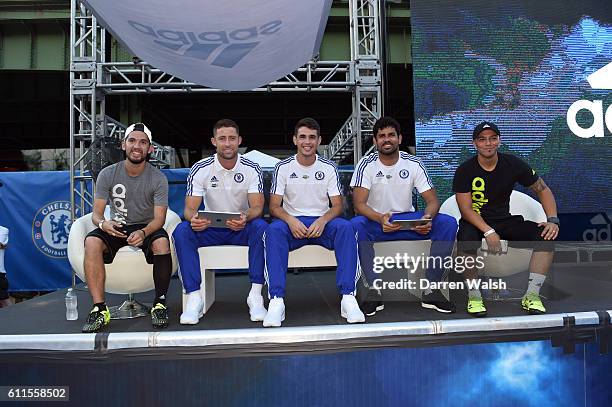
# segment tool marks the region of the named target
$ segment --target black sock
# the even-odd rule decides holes
[[[165,298],[169,287],[172,269],[172,259],[170,254],[163,255],[154,255],[153,262],[153,274],[156,296],[153,304],[160,303],[165,304],[166,299]]]
[[[106,305],[104,300],[103,302],[97,303],[94,304],[94,308],[97,307],[98,307],[98,310],[101,311],[106,310]]]
[[[0,272],[0,300],[5,300],[9,298],[8,292],[9,284],[8,279],[7,281],[6,273]]]

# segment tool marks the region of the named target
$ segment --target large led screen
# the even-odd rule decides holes
[[[559,1],[555,0],[508,0],[466,1],[444,0],[412,0],[413,67],[417,154],[423,158],[443,199],[451,195],[451,182],[457,166],[475,153],[471,136],[474,125],[483,120],[493,121],[500,126],[502,144],[500,151],[516,154],[528,162],[553,190],[561,213],[609,211],[612,206],[612,7],[610,0]]]

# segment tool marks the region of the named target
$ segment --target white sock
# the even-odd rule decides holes
[[[529,278],[529,282],[527,290],[527,293],[534,293],[538,295],[539,295],[540,290],[546,278],[546,276],[541,274],[535,273],[530,273]]]
[[[482,295],[479,289],[469,289],[468,292],[468,296],[471,297],[482,298]]]
[[[250,288],[249,296],[261,296],[261,295],[263,284],[252,283],[251,290]]]

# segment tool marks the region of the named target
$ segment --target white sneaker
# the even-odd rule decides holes
[[[249,308],[250,320],[253,321],[263,321],[267,313],[267,311],[264,305],[263,295],[249,295],[246,301]]]
[[[283,298],[274,298],[270,301],[267,313],[263,321],[263,327],[280,327],[282,322],[285,318],[285,307]]]
[[[365,317],[363,313],[360,309],[356,300],[354,296],[350,295],[343,295],[341,302],[341,317],[346,318],[348,323],[358,323],[365,322]]]
[[[187,294],[187,298],[185,307],[183,312],[180,317],[180,324],[188,324],[192,325],[198,323],[203,314],[203,302],[199,290]]]

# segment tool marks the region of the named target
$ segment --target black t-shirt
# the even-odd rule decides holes
[[[476,156],[466,161],[458,167],[453,180],[453,192],[458,193],[471,192],[472,200],[472,208],[485,219],[501,219],[510,216],[509,208],[510,196],[516,182],[526,187],[530,186],[537,181],[539,177],[529,165],[515,155],[498,153],[498,163],[493,171],[485,171],[479,164]]]

